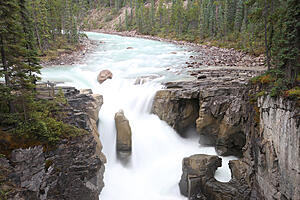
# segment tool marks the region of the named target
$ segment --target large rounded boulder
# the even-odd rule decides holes
[[[111,71],[107,70],[102,70],[97,77],[97,81],[101,84],[106,80],[108,79],[112,79],[112,77],[113,75]]]

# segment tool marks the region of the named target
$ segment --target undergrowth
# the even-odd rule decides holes
[[[14,112],[7,112],[7,110],[2,110],[0,113],[0,153],[9,156],[11,151],[18,148],[26,148],[38,145],[43,145],[45,149],[53,148],[61,139],[68,139],[85,134],[85,130],[76,127],[69,124],[64,121],[67,114],[64,108],[68,107],[68,104],[61,91],[51,100],[34,99],[30,102],[27,102],[26,110],[27,109],[26,117],[24,113]],[[1,105],[0,108],[4,108]]]
[[[282,71],[278,69],[272,69],[261,75],[253,78],[250,80],[251,84],[259,86],[262,89],[255,95],[255,99],[256,99],[261,96],[268,94],[272,97],[276,97],[281,96],[288,99],[293,100],[295,100],[300,103],[300,75],[298,75],[297,79],[296,84],[291,84],[285,77],[285,73]]]

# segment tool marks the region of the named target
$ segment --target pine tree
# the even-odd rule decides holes
[[[30,22],[27,17],[26,10],[22,10],[19,8],[26,9],[23,1],[19,2],[15,1],[2,1],[0,4],[1,11],[0,15],[1,17],[0,26],[4,28],[0,30],[1,67],[2,68],[0,76],[5,78],[5,85],[1,84],[1,94],[4,95],[0,98],[7,104],[9,113],[17,112],[21,112],[24,114],[24,118],[26,119],[27,113],[25,104],[32,98],[36,80],[37,80],[36,74],[38,74],[40,68],[35,57],[35,50],[32,44],[31,39]],[[21,105],[11,103],[17,101],[21,102]]]
[[[150,11],[151,24],[152,30],[155,26],[155,0],[151,0],[151,13]]]
[[[234,30],[237,32],[240,32],[242,25],[244,16],[242,15],[244,14],[243,7],[243,0],[238,0],[236,11],[235,18]]]
[[[293,86],[296,82],[297,77],[300,73],[299,54],[300,56],[300,24],[298,20],[300,19],[300,6],[297,0],[287,0],[286,4],[286,8],[283,16],[284,20],[284,24],[282,33],[284,37],[281,44],[279,44],[281,50],[280,50],[278,55],[279,59],[282,59],[282,63],[280,67],[286,72],[286,76]]]

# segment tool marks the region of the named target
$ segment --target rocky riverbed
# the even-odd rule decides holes
[[[265,59],[264,55],[255,56],[245,52],[236,50],[232,48],[231,49],[225,48],[221,48],[213,46],[197,44],[189,42],[184,41],[180,41],[169,39],[148,35],[142,35],[135,31],[130,31],[118,32],[111,30],[92,30],[96,32],[119,35],[121,36],[141,38],[159,41],[165,42],[169,42],[178,45],[182,45],[188,47],[190,47],[189,51],[195,53],[195,56],[190,56],[194,61],[186,63],[188,68],[200,68],[212,66],[213,67],[220,67],[224,66],[235,67],[248,67],[261,69],[264,68],[265,63]]]

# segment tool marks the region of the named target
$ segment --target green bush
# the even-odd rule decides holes
[[[5,127],[9,127],[11,133],[15,136],[24,138],[28,140],[38,141],[44,144],[49,144],[51,145],[57,143],[60,139],[64,138],[68,138],[84,134],[87,132],[64,122],[66,114],[63,110],[63,108],[68,106],[67,102],[62,93],[62,91],[60,91],[53,100],[43,100],[33,99],[29,98],[22,102],[26,108],[26,109],[16,107],[15,112],[11,113],[4,110],[0,112],[0,126]],[[16,99],[17,102],[22,100]]]
[[[300,87],[297,86],[291,89],[286,91],[285,94],[288,98],[295,99],[296,99],[300,100]]]

